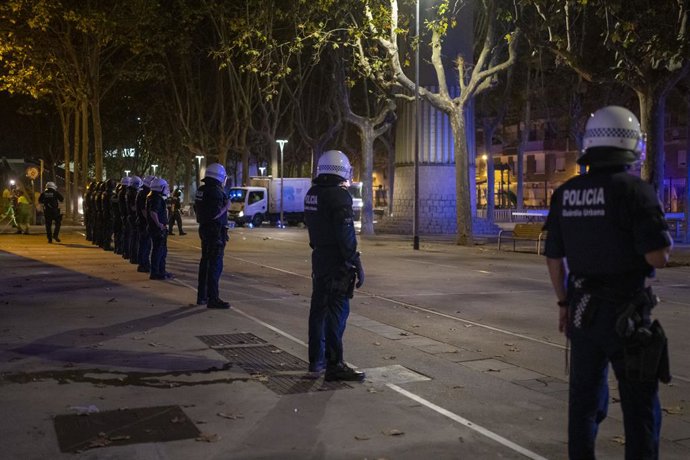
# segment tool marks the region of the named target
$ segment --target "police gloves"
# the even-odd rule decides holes
[[[354,262],[354,266],[356,271],[356,278],[357,280],[355,286],[356,288],[360,288],[363,284],[364,282],[365,276],[362,264],[361,262],[360,253],[358,252]]]

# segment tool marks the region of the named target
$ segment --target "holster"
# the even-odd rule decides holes
[[[353,298],[356,278],[356,268],[352,265],[348,263],[345,263],[338,267],[330,276],[329,290],[332,294],[339,295],[345,295],[349,298]]]
[[[655,382],[657,379],[663,383],[669,383],[671,380],[669,355],[667,338],[658,320],[655,320],[649,328],[651,335],[647,340],[634,340],[628,339],[624,346],[625,368],[626,378],[632,381],[645,382]]]

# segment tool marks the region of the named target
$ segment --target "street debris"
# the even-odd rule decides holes
[[[214,442],[218,442],[221,438],[218,434],[214,433],[206,433],[202,432],[199,436],[195,438],[196,441],[203,442],[211,443]]]

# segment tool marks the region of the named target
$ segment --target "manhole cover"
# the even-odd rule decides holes
[[[304,361],[272,345],[268,345],[260,347],[236,348],[230,348],[216,349],[216,351],[226,358],[230,362],[240,367],[247,372],[251,373],[260,372],[273,371],[308,370],[308,364]]]
[[[163,406],[116,410],[82,415],[73,414],[55,416],[54,424],[61,452],[75,452],[104,446],[156,442],[164,442],[198,437],[200,432],[179,406]]]
[[[250,333],[238,333],[234,334],[214,335],[197,336],[201,341],[210,347],[232,346],[254,344],[258,345],[267,343],[266,341],[255,335]]]
[[[301,359],[277,347],[250,333],[238,333],[234,334],[198,336],[199,339],[224,357],[232,364],[241,368],[246,372],[252,374],[269,389],[280,395],[284,395],[353,388],[348,385],[340,382],[325,382],[323,378],[312,380],[303,378],[308,369],[308,363]]]

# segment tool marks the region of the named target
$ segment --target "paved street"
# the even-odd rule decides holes
[[[211,310],[194,305],[200,243],[189,221],[186,235],[169,237],[168,269],[177,276],[172,281],[152,281],[124,259],[89,244],[78,227],[66,227],[61,243],[48,245],[38,226],[32,235],[0,234],[0,445],[3,459],[391,459],[566,458],[567,376],[565,372],[565,339],[557,332],[557,312],[543,258],[529,252],[498,251],[492,243],[466,248],[423,238],[421,250],[413,252],[409,239],[384,235],[360,240],[366,274],[366,284],[355,295],[345,336],[345,356],[349,363],[368,372],[364,384],[330,384],[302,379],[307,359],[306,340],[310,290],[310,252],[305,229],[232,228],[221,285],[222,297],[234,306],[226,311]],[[671,258],[675,266],[660,271],[652,284],[662,301],[655,311],[670,338],[673,381],[660,390],[664,412],[661,459],[690,458],[690,340],[690,251],[684,246]],[[598,452],[601,458],[622,458],[624,440],[616,386],[613,380],[609,416],[599,431]],[[124,434],[126,426],[97,425],[105,418],[136,409],[170,407],[180,409],[154,427]],[[164,437],[183,425],[188,430],[173,441]],[[147,442],[135,442],[136,436],[149,436]],[[97,435],[78,438],[91,430]]]

